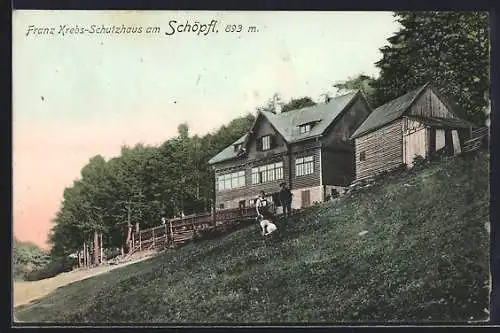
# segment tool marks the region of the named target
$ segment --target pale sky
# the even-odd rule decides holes
[[[378,71],[373,64],[381,58],[379,50],[399,27],[390,12],[277,12],[71,11],[13,11],[13,211],[14,235],[19,239],[32,241],[44,247],[51,221],[59,207],[64,189],[80,176],[80,170],[92,156],[100,154],[107,158],[117,156],[122,145],[134,145],[139,142],[158,145],[176,134],[178,124],[188,122],[191,133],[203,135],[262,105],[277,91],[287,101],[293,97],[310,96],[317,100],[323,92],[335,92],[332,84],[358,74],[377,75]],[[113,25],[144,28],[143,34],[59,34],[61,24],[74,29],[90,28],[94,23],[97,27]],[[189,32],[166,35],[171,20],[177,20],[178,24],[217,21],[218,32],[200,36]],[[241,24],[245,30],[240,33],[224,32],[227,24]],[[54,28],[54,34],[33,34],[34,28]],[[145,34],[146,27],[160,27],[161,33]],[[256,26],[259,32],[246,32],[249,26]]]

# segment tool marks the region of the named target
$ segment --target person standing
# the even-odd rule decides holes
[[[293,195],[285,182],[280,184],[281,188],[279,193],[279,197],[283,210],[283,216],[286,218],[290,217],[291,213],[291,204]]]
[[[270,210],[270,202],[267,200],[266,195],[264,191],[261,191],[256,203],[256,206],[257,214],[265,219],[271,220],[273,218],[273,214]]]

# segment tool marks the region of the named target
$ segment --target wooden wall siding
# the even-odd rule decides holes
[[[284,181],[288,182],[288,177],[289,173],[288,162],[289,157],[286,155],[281,155],[271,159],[266,159],[259,161],[252,161],[244,166],[239,168],[239,170],[244,169],[245,171],[245,180],[246,186],[244,187],[228,190],[220,191],[216,191],[216,203],[232,200],[233,198],[240,197],[257,196],[261,190],[268,192],[274,192],[279,191],[279,184]],[[277,180],[256,185],[252,184],[252,176],[251,171],[253,167],[264,165],[277,162],[283,162],[283,179]],[[216,170],[216,176],[225,172],[219,172],[222,170]]]
[[[436,151],[441,149],[445,147],[445,130],[443,129],[436,129]]]
[[[290,171],[288,166],[289,156],[285,155],[279,160],[283,162],[283,178],[281,179],[263,183],[259,184],[252,184],[251,173],[251,168],[259,166],[277,162],[278,161],[270,161],[266,160],[257,162],[248,169],[248,173],[249,179],[247,184],[249,184],[247,195],[252,196],[257,196],[262,190],[269,194],[280,191],[279,184],[283,182],[288,182],[288,176]]]
[[[309,150],[313,150],[321,147],[321,143],[320,141],[315,139],[310,139],[312,140],[307,140],[299,142],[292,144],[291,149],[292,154],[302,153],[303,152]]]
[[[236,158],[236,159],[225,161],[218,163],[214,164],[212,167],[216,174],[217,173],[224,173],[229,172],[236,171],[240,169],[250,163],[252,162],[247,159],[248,158]]]
[[[221,174],[236,171],[243,169],[250,168],[255,165],[261,165],[269,163],[275,163],[272,161],[281,161],[288,153],[282,153],[276,152],[272,154],[267,154],[267,156],[263,158],[259,159],[240,158],[215,164],[212,167],[216,174]]]
[[[346,145],[352,147],[354,150],[354,144],[349,138],[355,131],[366,119],[370,113],[370,110],[361,97],[357,97],[355,101],[338,121],[330,128],[327,131],[321,140],[324,147],[332,148],[336,148],[339,143],[341,143],[340,147],[344,148]]]
[[[399,119],[375,131],[355,139],[356,165],[356,179],[361,179],[379,172],[392,169],[399,166],[403,163],[402,134],[402,121]],[[366,156],[364,161],[360,161],[359,156],[361,152],[365,152]]]
[[[287,151],[287,147],[286,143],[280,134],[276,132],[273,127],[265,117],[261,116],[254,129],[254,132],[251,136],[248,147],[248,154],[247,159],[252,160],[259,160],[270,156],[277,153],[282,153]],[[266,135],[275,135],[275,145],[272,149],[265,151],[257,151],[257,139]]]
[[[262,189],[267,193],[279,192],[279,184],[284,181],[288,183],[293,188],[316,186],[320,185],[319,150],[320,143],[314,140],[309,140],[292,145],[293,154],[289,163],[290,158],[287,154],[279,153],[271,158],[264,158],[259,160],[253,159],[244,159],[234,160],[229,163],[221,163],[215,166],[215,185],[216,187],[217,175],[244,169],[246,186],[234,189],[221,191],[216,191],[216,206],[218,207],[220,203],[228,202],[243,197],[256,197]],[[273,181],[254,185],[252,182],[251,169],[256,166],[279,162],[283,161],[283,179]],[[314,173],[309,175],[299,176],[296,180],[295,173],[295,156],[300,157],[314,155]],[[292,182],[289,180],[291,174]],[[291,164],[291,173],[289,166]]]
[[[428,130],[425,125],[419,122],[412,120],[404,118],[403,121],[403,147],[404,163],[406,163],[408,167],[411,167],[415,158],[419,156],[426,158],[427,156],[429,143],[428,140]]]
[[[324,149],[322,152],[322,159],[323,185],[342,186],[348,186],[355,178],[355,159],[354,148],[351,152],[341,151],[337,152]]]
[[[348,139],[354,132],[366,119],[370,113],[370,109],[360,96],[359,96],[344,114],[343,117],[330,128],[321,139],[322,145],[324,148],[322,152],[322,159],[323,185],[348,186],[355,178],[355,161],[354,142]]]
[[[456,118],[457,118],[453,113],[449,111],[447,107],[431,89],[427,88],[426,90],[415,103],[411,107],[407,114],[410,115],[426,117]]]
[[[297,189],[307,187],[320,186],[320,148],[312,149],[305,150],[301,152],[297,152],[296,154],[292,155],[291,172],[292,176],[292,180],[291,189]],[[314,156],[314,169],[312,174],[300,176],[296,176],[296,171],[295,162],[297,158],[306,157],[306,156]]]

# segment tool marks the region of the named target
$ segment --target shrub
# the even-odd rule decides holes
[[[25,275],[29,272],[34,269],[39,268],[47,264],[50,260],[49,254],[43,251],[36,245],[28,242],[19,242],[15,238],[13,243],[12,266],[12,273],[14,279],[23,279]]]
[[[112,259],[120,255],[121,255],[121,249],[119,248],[107,248],[103,250],[104,257],[108,260]]]
[[[428,162],[425,158],[419,155],[417,155],[414,159],[412,163],[413,168],[413,171],[419,171],[423,169]]]
[[[44,266],[40,268],[31,271],[25,275],[25,281],[36,281],[53,277],[61,273],[71,271],[76,264],[78,263],[76,259],[67,257],[62,257],[54,259]]]

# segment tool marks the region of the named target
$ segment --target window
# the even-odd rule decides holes
[[[361,161],[365,161],[366,157],[366,155],[365,151],[361,151],[363,152],[360,152],[359,156],[359,160]]]
[[[258,168],[258,169],[260,176],[261,182],[267,182],[267,166],[262,166]]]
[[[270,149],[271,147],[271,136],[269,135],[262,137],[262,150],[265,151]]]
[[[261,166],[252,168],[252,184],[258,184],[283,179],[283,162],[280,162]]]
[[[258,168],[252,168],[252,184],[256,184],[260,183],[260,174],[259,176]]]
[[[238,174],[238,187],[244,187],[246,185],[245,172],[246,171],[239,171]]]
[[[234,151],[237,152],[240,150],[242,145],[240,144],[235,144],[234,147]]]
[[[283,163],[281,162],[275,164],[275,178],[276,180],[280,180],[283,179]]]
[[[235,172],[218,176],[217,181],[218,191],[233,189],[243,187],[245,186],[245,171],[237,171],[239,172]]]
[[[301,176],[311,174],[314,172],[314,160],[313,156],[306,156],[308,157],[297,158],[295,163],[296,167],[296,176]]]
[[[299,126],[300,134],[306,133],[311,131],[311,124],[307,124]]]

